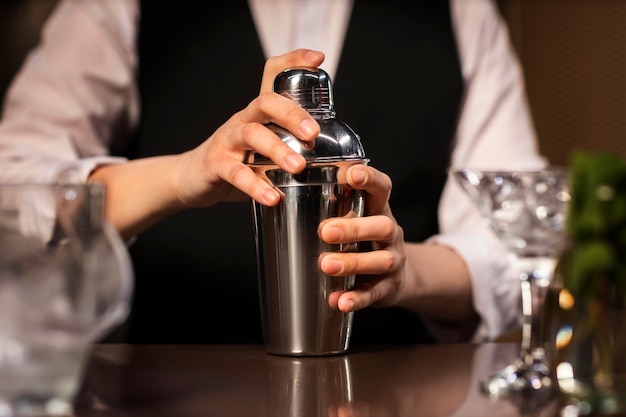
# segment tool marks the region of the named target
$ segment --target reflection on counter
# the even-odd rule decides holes
[[[274,416],[297,416],[318,415],[325,416],[333,410],[353,402],[352,385],[352,379],[349,356],[337,356],[314,358],[295,358],[275,356],[268,356],[269,371],[266,387],[266,413],[261,415]]]
[[[94,346],[90,364],[76,407],[76,417],[101,416],[199,417],[216,416],[342,417],[483,416],[514,417],[524,415],[528,404],[491,400],[480,392],[479,378],[507,364],[519,352],[516,344],[500,343],[479,345],[465,344],[364,347],[354,346],[349,354],[339,356],[298,358],[275,356],[267,353],[262,346],[246,345],[129,345],[103,344]],[[532,416],[552,416],[558,412],[557,404],[552,402],[532,410]]]

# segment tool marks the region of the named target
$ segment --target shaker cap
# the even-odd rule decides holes
[[[313,144],[304,142],[279,126],[272,124],[268,126],[287,144],[297,152],[304,156],[308,163],[365,160],[365,153],[359,137],[348,125],[335,119],[332,85],[329,75],[323,69],[290,69],[282,72],[275,78],[274,91],[291,99],[309,112],[317,121],[320,125],[320,133]],[[256,164],[272,164],[273,162],[266,157],[257,153],[251,153],[246,162]]]
[[[284,71],[275,78],[274,85],[274,91],[291,99],[297,103],[315,117],[328,118],[335,117],[333,98],[333,94],[330,77],[324,70],[319,69],[315,71],[304,69],[294,69]]]

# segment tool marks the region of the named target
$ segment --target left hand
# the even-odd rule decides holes
[[[327,275],[334,276],[357,275],[357,281],[354,290],[332,294],[328,301],[331,306],[345,312],[358,310],[373,304],[380,306],[394,305],[402,293],[402,287],[407,275],[405,270],[406,260],[404,237],[404,232],[392,215],[389,201],[392,185],[391,179],[385,174],[371,166],[356,165],[349,168],[346,174],[348,185],[366,192],[366,212],[364,217],[356,218],[334,218],[323,221],[319,226],[318,233],[322,240],[331,244],[371,241],[373,246],[372,250],[367,252],[332,252],[322,254],[320,258],[320,268]]]

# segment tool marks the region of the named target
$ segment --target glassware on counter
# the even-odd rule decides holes
[[[101,185],[63,184],[18,184],[0,186],[0,416],[72,416],[72,403],[80,385],[90,344],[104,336],[127,317],[132,289],[132,269],[125,245],[118,235],[104,219],[104,189]]]
[[[472,169],[463,169],[454,172],[455,178],[464,189],[498,238],[503,243],[515,264],[519,267],[521,288],[523,321],[520,354],[513,363],[493,375],[489,375],[482,383],[482,390],[494,398],[512,398],[519,394],[532,394],[550,396],[558,390],[551,366],[548,360],[541,328],[543,311],[546,294],[553,277],[556,262],[566,243],[565,226],[568,205],[570,200],[569,175],[567,170],[559,167],[548,167],[542,170],[525,172],[511,171],[484,171]]]

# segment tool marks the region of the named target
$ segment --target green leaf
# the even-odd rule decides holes
[[[575,296],[582,293],[594,292],[595,287],[593,281],[595,277],[610,275],[616,265],[616,255],[612,246],[603,241],[597,241],[593,242],[582,242],[576,245],[571,253],[569,270],[566,278],[565,285]]]

